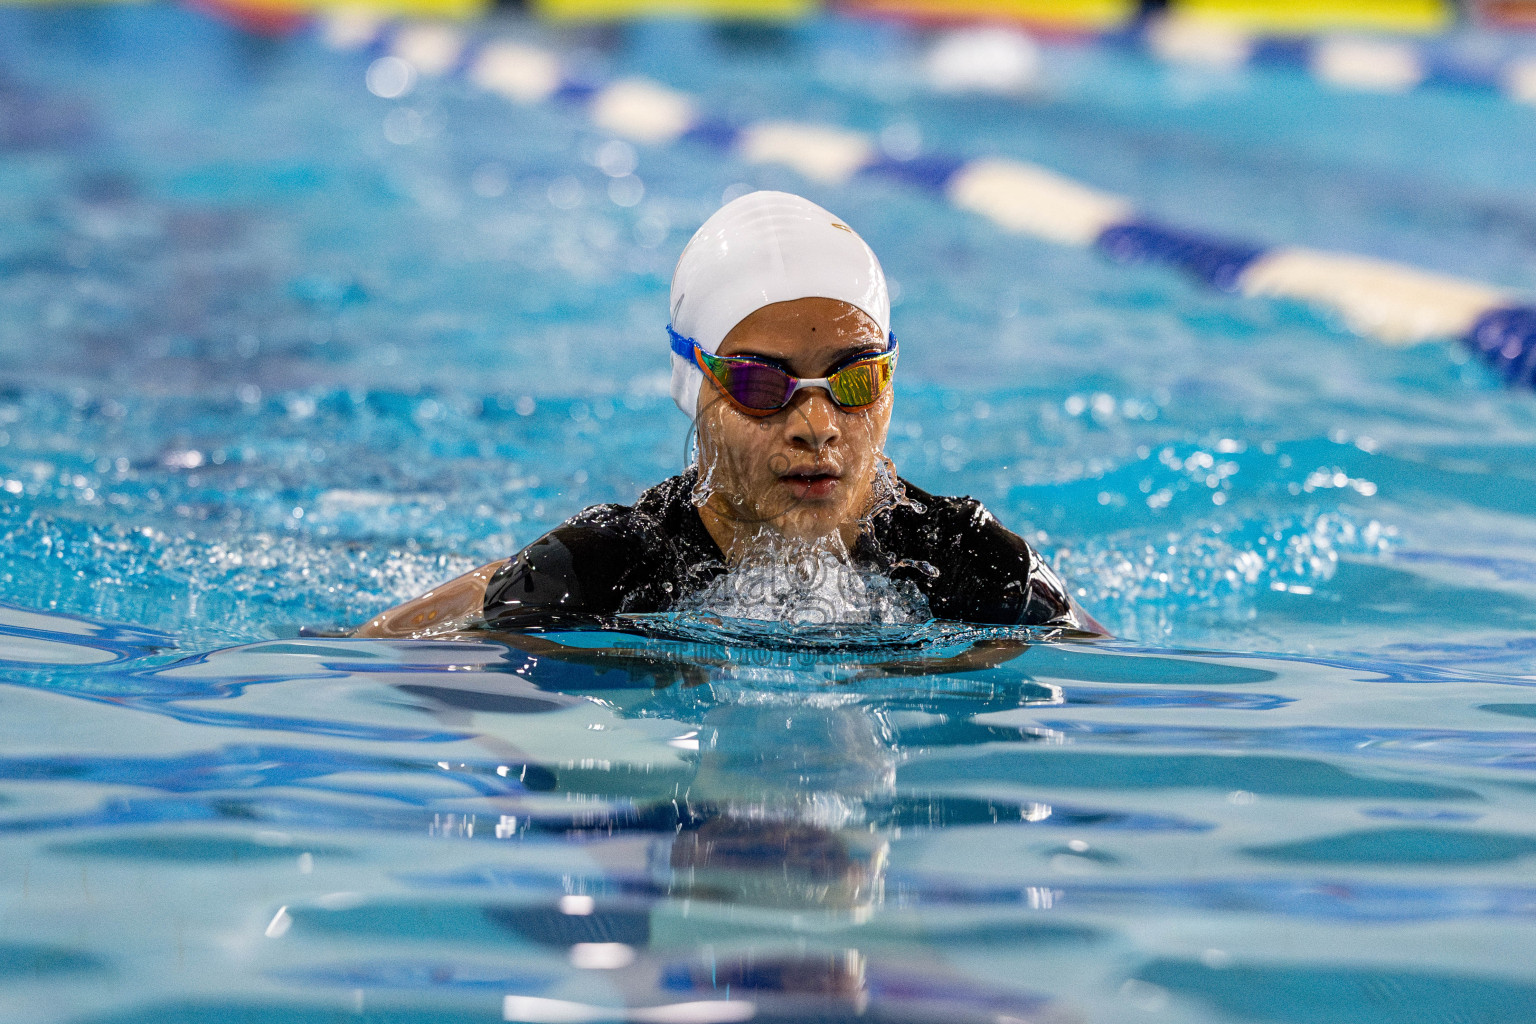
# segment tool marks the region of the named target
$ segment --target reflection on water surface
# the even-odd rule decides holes
[[[544,1020],[1042,1021],[1336,1024],[1528,1023],[1533,994],[1532,757],[1536,404],[1438,347],[1376,348],[1299,309],[1196,290],[1177,277],[1022,239],[881,181],[825,186],[686,142],[625,153],[640,203],[615,204],[584,103],[521,107],[426,76],[393,100],[367,90],[371,54],[335,55],[311,37],[260,43],[174,6],[0,9],[0,600],[0,1017],[44,1024]],[[972,494],[1040,546],[1121,642],[932,627],[784,630],[698,617],[628,623],[627,630],[395,644],[299,636],[301,626],[339,629],[521,545],[584,505],[624,500],[679,469],[685,426],[665,393],[666,280],[685,235],[741,184],[804,190],[867,236],[901,289],[902,378],[889,452],[907,478],[935,492]],[[920,39],[836,18],[784,34],[698,32],[679,22],[541,41],[608,78],[647,75],[745,120],[811,117],[905,140],[928,154],[1008,154],[1138,200],[1151,216],[1224,234],[1385,255],[1519,290],[1533,287],[1533,121],[1524,107],[1467,92],[1358,96],[1268,72],[1203,81],[1094,48],[1051,49],[1050,89],[1016,102],[912,94]]]
[[[3,611],[7,753],[0,762],[0,859],[22,885],[8,920],[0,985],[41,1020],[318,1022],[356,1013],[378,1021],[1078,1021],[1174,1010],[1190,1019],[1301,1020],[1321,1006],[1314,990],[1386,995],[1375,1022],[1414,1019],[1394,993],[1434,988],[1500,1022],[1528,991],[1482,962],[1464,962],[1421,940],[1471,927],[1525,950],[1536,894],[1522,871],[1536,852],[1522,735],[1500,730],[1514,678],[1457,683],[1454,703],[1407,667],[1223,656],[941,623],[841,636],[693,617],[644,619],[629,633],[574,632],[399,641],[299,638],[188,653],[172,637],[23,609]],[[1360,727],[1311,728],[1315,709],[1343,704],[1392,709]],[[1363,928],[1371,935],[1369,957],[1347,948]]]

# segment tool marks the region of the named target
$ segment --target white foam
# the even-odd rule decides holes
[[[486,44],[469,70],[469,79],[481,88],[521,104],[530,105],[543,102],[557,91],[561,83],[561,72],[558,58],[548,51],[512,41],[502,41]]]
[[[811,543],[766,534],[755,543],[741,564],[677,606],[679,611],[700,611],[732,619],[788,622],[800,625],[823,625],[842,623],[917,624],[931,617],[926,601],[914,586],[897,584],[881,574],[851,564],[833,542]]]
[[[1009,160],[989,158],[968,163],[951,180],[948,189],[950,200],[957,206],[982,214],[1006,229],[1060,243],[1089,247],[1106,228],[1131,218],[1133,208],[1127,200],[1089,188],[1037,166]]]
[[[1372,559],[1391,553],[1397,543],[1397,530],[1371,519],[1361,523],[1344,513],[1334,512],[1296,519],[1238,523],[1193,524],[1177,532],[1105,536],[1088,539],[1079,549],[1061,548],[1052,559],[1065,577],[1084,588],[1080,600],[1118,634],[1146,639],[1168,634],[1188,625],[1192,608],[1223,611],[1239,622],[1252,616],[1255,599],[1269,591],[1307,595],[1334,578],[1343,556]]]
[[[403,26],[396,34],[392,42],[391,53],[411,63],[423,76],[436,77],[450,72],[457,63],[465,45],[465,38],[462,32],[450,26],[430,22]]]
[[[1289,247],[1265,254],[1247,268],[1238,284],[1245,295],[1286,297],[1324,305],[1338,312],[1352,331],[1395,345],[1464,336],[1482,314],[1513,301],[1509,294],[1483,284],[1435,274],[1382,260]]]
[[[1405,92],[1417,86],[1425,77],[1426,69],[1416,49],[1410,44],[1387,41],[1336,37],[1322,40],[1315,47],[1312,57],[1312,70],[1320,79],[1344,88],[1390,93]]]
[[[597,126],[616,135],[646,144],[656,145],[672,141],[685,133],[697,123],[698,115],[694,101],[687,95],[642,78],[629,78],[615,82],[603,89],[593,98],[589,114]]]
[[[876,152],[875,142],[867,135],[828,126],[774,121],[752,125],[743,131],[738,143],[738,153],[748,163],[775,163],[791,167],[812,180],[829,184],[843,183],[871,162]]]

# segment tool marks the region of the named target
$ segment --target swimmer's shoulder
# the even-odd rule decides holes
[[[906,500],[896,505],[891,514],[892,524],[896,528],[917,533],[937,545],[972,544],[982,540],[1006,547],[1020,553],[1032,553],[1033,549],[1024,539],[1003,525],[979,500],[969,496],[935,495],[902,478],[900,482],[904,490]]]
[[[678,546],[699,546],[699,534],[709,538],[687,498],[693,484],[685,475],[665,480],[642,493],[632,505],[609,503],[589,506],[528,545],[502,565],[486,586],[483,618],[491,625],[514,625],[553,615],[608,617],[625,611],[654,611],[667,606],[675,563],[684,557]]]
[[[702,531],[702,525],[687,498],[693,488],[690,474],[683,474],[666,479],[642,492],[632,504],[604,503],[586,507],[522,550],[532,552],[550,543],[557,543],[571,549],[578,549],[593,556],[611,557],[627,553],[638,555],[652,549],[657,542],[677,538],[696,522]]]
[[[940,572],[929,599],[936,615],[964,620],[1032,624],[1075,624],[1077,616],[1062,579],[1027,540],[1000,522],[981,501],[969,496],[937,496],[903,479],[907,501],[892,509],[891,528],[899,544],[910,552],[904,556],[922,558]]]
[[[543,621],[555,616],[606,616],[618,612],[617,603],[607,599],[619,589],[634,547],[625,528],[624,506],[608,505],[591,507],[549,531],[506,560],[486,584],[483,606],[483,621],[494,627],[514,627]]]

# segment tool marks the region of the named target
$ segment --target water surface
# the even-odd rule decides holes
[[[686,145],[617,153],[637,181],[612,189],[615,152],[572,105],[515,108],[444,81],[386,101],[364,88],[369,55],[334,55],[309,38],[257,41],[182,12],[150,9],[0,12],[0,989],[9,1017],[54,1022],[637,1020],[1524,1022],[1536,1000],[1533,939],[1536,452],[1532,403],[1450,349],[1381,349],[1302,309],[1200,292],[1179,279],[1012,237],[893,183],[825,187]],[[666,396],[665,285],[687,233],[741,185],[801,190],[859,227],[898,284],[903,361],[890,455],[924,489],[973,494],[1047,553],[1116,642],[935,624],[836,634],[691,616],[633,623],[633,632],[381,642],[320,637],[525,543],[587,503],[625,500],[684,465],[687,427]],[[1051,50],[1048,87],[1027,100],[963,100],[926,94],[912,74],[924,41],[894,29],[827,20],[783,33],[663,26],[561,36],[509,21],[497,30],[544,41],[596,76],[643,72],[695,93],[723,117],[806,116],[881,132],[891,145],[1034,158],[1185,224],[1267,240],[1344,247],[1526,289],[1533,285],[1531,113],[1484,95],[1346,96],[1282,72],[1197,77],[1095,50]]]

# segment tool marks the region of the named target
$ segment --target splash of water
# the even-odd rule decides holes
[[[105,621],[128,622],[172,633],[186,644],[242,642],[286,633],[301,624],[340,628],[355,626],[388,607],[408,599],[487,560],[438,551],[389,548],[377,551],[348,542],[257,532],[238,538],[210,538],[118,524],[99,525],[36,513],[7,522],[0,517],[0,550],[9,554],[0,570],[0,588],[13,595],[26,594],[31,607],[65,610]]]
[[[678,611],[711,613],[725,618],[786,622],[798,625],[826,625],[835,623],[918,624],[932,617],[926,600],[913,584],[893,581],[875,570],[855,564],[837,536],[809,540],[785,537],[765,527],[745,546],[745,555],[735,567],[681,604]]]
[[[700,645],[698,649],[727,647],[743,659],[759,658],[772,665],[805,668],[833,653],[842,662],[886,660],[894,656],[953,656],[981,641],[1003,639],[1031,643],[1060,638],[1060,630],[1045,627],[980,625],[930,618],[917,623],[868,623],[850,622],[798,625],[781,621],[740,619],[709,612],[690,610],[624,616],[641,635],[675,643]]]
[[[1126,534],[1094,539],[1075,549],[1058,548],[1053,559],[1060,572],[1081,584],[1077,596],[1118,634],[1149,638],[1169,635],[1186,620],[1190,609],[1207,609],[1238,620],[1255,615],[1254,595],[1262,590],[1285,591],[1306,595],[1333,578],[1342,556],[1376,558],[1395,549],[1398,531],[1373,519],[1360,523],[1343,512],[1314,513],[1298,518],[1210,522],[1185,530],[1151,536]]]
[[[910,497],[905,486],[898,476],[894,464],[882,451],[877,455],[869,505],[861,519],[861,526],[866,532],[877,517],[900,507],[905,507],[916,513],[921,514],[927,511],[926,507]]]
[[[932,619],[925,596],[911,583],[899,583],[871,568],[856,565],[838,535],[812,539],[787,537],[769,519],[743,544],[746,553],[732,571],[677,606],[681,613],[702,613],[722,619],[787,623],[802,627],[840,624],[915,625]],[[904,505],[923,512],[923,507],[909,498],[889,459],[881,453],[876,457],[869,502],[859,522],[866,531],[874,517]],[[705,507],[719,492],[717,477],[719,458],[706,458],[695,437],[690,446],[697,477],[690,498],[696,507]]]

